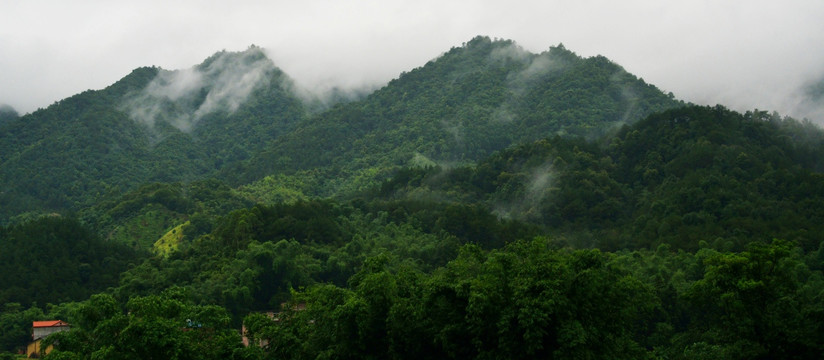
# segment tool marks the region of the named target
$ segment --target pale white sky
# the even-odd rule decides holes
[[[807,82],[824,77],[824,0],[623,0],[450,1],[446,0],[266,1],[233,0],[229,1],[0,0],[0,103],[7,103],[23,114],[88,89],[100,89],[120,79],[136,67],[156,65],[168,69],[190,68],[218,50],[242,51],[251,44],[265,47],[275,63],[301,84],[308,87],[336,85],[346,87],[384,83],[479,35],[510,39],[535,53],[560,43],[582,56],[604,55],[638,76],[683,100],[704,104],[720,103],[737,110],[757,108],[799,116],[824,115],[799,106],[798,88]]]

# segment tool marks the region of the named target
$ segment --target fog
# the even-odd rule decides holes
[[[270,58],[302,87],[312,90],[345,89],[378,86],[479,35],[511,39],[528,52],[539,53],[561,43],[581,56],[603,55],[637,76],[680,99],[701,104],[722,104],[740,111],[756,108],[797,116],[823,116],[820,100],[805,91],[824,75],[824,0],[758,1],[673,1],[633,0],[618,2],[602,0],[498,1],[317,1],[301,2],[269,1],[144,1],[118,2],[82,0],[73,2],[32,0],[0,2],[0,102],[12,105],[21,115],[85,90],[104,88],[141,66],[159,66],[167,70],[188,69],[219,50],[240,51],[253,44],[266,48]]]
[[[125,102],[121,106],[127,110],[133,119],[152,126],[159,117],[166,116],[171,125],[185,132],[189,132],[201,117],[216,111],[231,113],[235,111],[255,89],[268,83],[275,66],[258,48],[251,48],[245,51],[237,53],[221,52],[212,56],[203,64],[199,66],[177,71],[160,70],[157,75],[142,91],[127,95]]]
[[[508,199],[494,201],[493,210],[497,215],[503,218],[525,220],[532,220],[541,213],[540,208],[541,204],[552,191],[558,189],[554,187],[556,180],[556,173],[550,160],[541,165],[530,168],[524,168],[516,170],[524,186],[523,191],[512,194],[501,194]]]

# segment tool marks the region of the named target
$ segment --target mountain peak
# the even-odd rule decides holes
[[[244,64],[251,64],[260,61],[269,62],[274,68],[274,64],[267,56],[263,48],[257,46],[252,43],[246,50],[240,51],[229,51],[223,50],[219,51],[205,59],[202,63],[196,66],[197,69],[206,72],[226,61],[232,61]]]
[[[282,82],[287,80],[285,76],[266,55],[262,48],[252,45],[244,51],[236,52],[220,51],[209,57],[200,64],[189,69],[169,71],[161,69],[145,87],[125,98],[123,106],[134,120],[153,126],[157,120],[164,120],[185,133],[191,131],[193,127],[203,116],[216,112],[233,113],[244,103],[255,90],[268,85],[275,79]]]
[[[4,104],[0,104],[0,125],[4,124],[3,123],[17,119],[19,115],[15,109],[9,105]]]

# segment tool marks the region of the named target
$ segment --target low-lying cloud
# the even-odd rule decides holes
[[[512,109],[517,107],[518,99],[522,97],[537,84],[553,74],[564,69],[564,62],[551,56],[549,52],[543,52],[539,54],[533,54],[515,43],[493,49],[488,58],[493,62],[502,62],[513,61],[520,63],[522,70],[508,73],[506,81],[510,97],[491,113],[491,120],[500,123],[509,123],[517,120],[518,116]]]
[[[816,80],[801,86],[794,98],[798,100],[788,106],[796,117],[806,119],[817,122],[820,125],[824,124],[824,76]]]
[[[543,52],[539,54],[534,54],[524,49],[515,43],[512,43],[506,46],[498,47],[492,50],[489,57],[491,61],[515,61],[521,63],[523,67],[522,70],[509,74],[507,78],[508,88],[517,96],[523,95],[527,90],[537,82],[543,80],[549,75],[564,68],[564,63],[556,57],[551,56],[550,52]]]
[[[541,215],[541,204],[553,189],[556,178],[556,174],[551,161],[548,161],[531,169],[523,169],[517,178],[517,181],[523,181],[521,191],[514,194],[500,194],[504,197],[509,197],[504,201],[499,201],[495,203],[494,210],[497,215],[503,218],[511,218],[523,220],[530,219],[534,219]]]
[[[130,115],[135,120],[153,127],[157,121],[164,121],[184,132],[190,132],[203,116],[216,112],[233,113],[245,102],[255,89],[267,85],[276,68],[272,61],[267,58],[259,48],[253,47],[242,53],[221,52],[214,55],[198,66],[189,69],[172,71],[160,70],[157,76],[140,92],[127,96],[122,106]]]
[[[23,115],[84,90],[105,88],[137,67],[155,65],[171,69],[186,67],[219,49],[258,43],[272,52],[274,62],[304,88],[346,89],[385,85],[389,80],[480,34],[511,39],[535,53],[560,42],[582,56],[604,55],[637,76],[680,99],[706,105],[722,104],[742,112],[756,107],[798,116],[791,106],[799,103],[795,92],[802,83],[824,73],[824,2],[818,0],[634,1],[573,1],[549,0],[449,2],[439,1],[356,0],[343,2],[255,1],[210,2],[208,7],[194,0],[167,2],[148,0],[138,2],[64,1],[17,1],[0,12],[0,102],[11,104]]]

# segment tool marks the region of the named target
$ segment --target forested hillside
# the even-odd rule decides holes
[[[702,240],[725,249],[740,249],[751,240],[769,241],[773,238],[794,239],[807,250],[816,249],[820,241],[824,185],[820,153],[824,153],[824,133],[815,125],[757,111],[740,114],[718,106],[713,108],[692,106],[658,113],[597,142],[555,137],[517,146],[493,155],[474,166],[454,168],[424,167],[404,169],[382,185],[378,193],[383,198],[427,199],[436,201],[482,203],[501,217],[521,219],[552,228],[577,246],[617,250],[625,248],[654,247],[663,244],[686,250],[696,250]]]
[[[7,223],[12,217],[31,212],[37,214],[75,210],[94,205],[102,196],[121,193],[148,182],[194,181],[212,176],[217,170],[248,157],[292,127],[305,113],[302,103],[293,93],[291,81],[258,48],[252,47],[241,53],[219,52],[192,69],[172,71],[155,68],[140,68],[104,90],[90,90],[10,121],[0,122],[0,217],[0,223]]]
[[[0,236],[3,246],[0,258],[0,303],[19,303],[25,305],[54,303],[84,300],[92,294],[102,291],[109,287],[117,285],[119,278],[118,274],[124,271],[139,259],[138,254],[117,243],[103,241],[90,230],[75,219],[68,219],[58,216],[49,216],[20,225],[0,229]]]
[[[403,74],[362,101],[343,104],[310,119],[251,160],[245,169],[236,175],[248,182],[275,172],[297,173],[298,178],[316,182],[314,173],[321,171],[323,195],[357,192],[370,185],[369,180],[384,178],[397,166],[425,162],[444,164],[465,164],[474,162],[508,146],[557,134],[595,137],[627,123],[632,123],[653,112],[681,105],[679,101],[628,73],[618,65],[603,57],[582,58],[560,45],[540,54],[529,53],[511,41],[493,40],[487,37],[477,37],[462,46],[454,48],[423,66]]]
[[[19,116],[16,110],[12,107],[4,104],[0,104],[0,125],[6,122],[11,122],[9,121],[16,120]]]
[[[0,217],[0,351],[13,352],[26,346],[34,320],[62,319],[73,327],[46,339],[56,347],[45,359],[241,359],[394,358],[398,359],[579,358],[741,359],[818,358],[824,349],[824,131],[812,123],[757,110],[740,113],[721,106],[686,105],[602,57],[581,58],[560,45],[535,55],[508,41],[478,37],[405,74],[365,97],[340,95],[330,103],[303,93],[255,46],[242,53],[219,52],[191,70],[141,68],[104,90],[88,91],[22,117],[10,112],[0,122]]]

